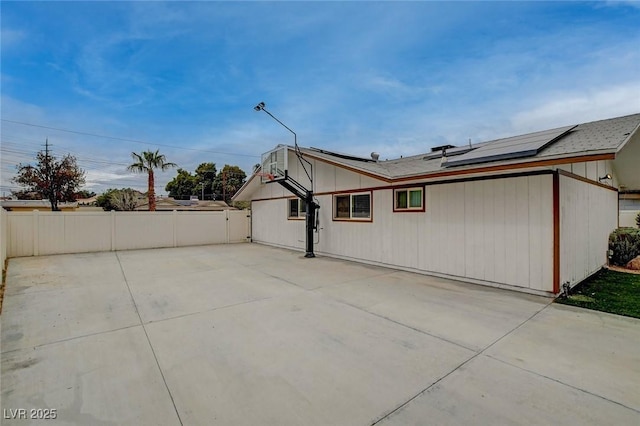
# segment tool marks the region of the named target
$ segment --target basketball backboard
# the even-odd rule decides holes
[[[285,179],[288,168],[288,147],[285,145],[280,145],[272,150],[262,154],[261,161],[261,183],[267,183]]]

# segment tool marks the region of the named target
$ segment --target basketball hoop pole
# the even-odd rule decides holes
[[[293,179],[285,171],[285,180],[277,180],[280,185],[288,189],[306,203],[306,208],[307,212],[306,219],[306,249],[305,258],[315,258],[313,243],[313,234],[316,215],[319,205],[314,201],[313,184],[313,166],[308,160],[304,159],[299,149],[297,142],[297,136],[295,132],[278,119],[265,108],[265,103],[261,102],[254,107],[255,112],[263,111],[294,135],[294,146],[295,152],[311,184],[311,189],[307,189]],[[310,165],[311,171],[311,175],[307,170],[303,161]]]

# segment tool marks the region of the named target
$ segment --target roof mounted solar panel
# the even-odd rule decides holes
[[[573,125],[508,138],[500,139],[493,141],[484,143],[476,149],[447,160],[445,167],[468,165],[509,159],[524,158],[534,156],[547,146],[561,138],[577,126]]]
[[[369,162],[377,162],[371,158],[366,158],[348,154],[332,151],[327,150],[313,147],[310,147],[309,150],[314,151],[344,159],[351,160]]]
[[[445,152],[447,157],[461,155],[473,150],[475,147],[468,146],[464,146],[458,147],[453,146],[452,148],[448,148]],[[440,151],[436,151],[430,153],[423,156],[423,160],[428,160],[436,158],[441,158],[443,153]]]

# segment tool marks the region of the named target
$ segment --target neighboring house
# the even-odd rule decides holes
[[[45,211],[51,211],[51,203],[47,200],[7,200],[5,201],[1,201],[0,204],[5,210],[17,212],[30,212],[34,210]],[[76,211],[78,207],[78,202],[62,202],[57,204],[60,211]]]
[[[619,192],[619,212],[620,214],[619,227],[630,227],[637,228],[636,218],[640,215],[640,190]],[[639,175],[640,171],[638,171]]]
[[[175,210],[180,211],[212,211],[235,210],[235,208],[228,205],[223,201],[200,200],[196,197],[189,200],[176,200],[171,197],[166,198],[159,198],[156,202],[156,211],[171,211]],[[135,210],[138,211],[148,211],[148,201],[139,205]]]
[[[627,116],[554,129],[468,146],[450,147],[425,154],[385,161],[357,157],[311,148],[300,148],[302,156],[312,164],[313,190],[319,206],[319,225],[315,235],[315,253],[428,274],[540,294],[558,294],[565,283],[573,286],[599,269],[607,260],[608,234],[618,226],[618,189],[640,190],[640,114]],[[254,174],[233,198],[239,201],[252,201],[252,241],[296,249],[305,248],[305,205],[277,182],[263,183],[259,174]],[[310,183],[292,149],[288,147],[288,175],[309,189]]]
[[[97,196],[93,196],[89,198],[81,198],[76,200],[80,206],[95,206],[97,201]]]

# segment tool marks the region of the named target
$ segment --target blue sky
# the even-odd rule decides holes
[[[47,137],[56,154],[73,153],[87,172],[87,188],[99,192],[111,187],[145,188],[146,177],[125,172],[132,151],[159,149],[169,160],[192,172],[200,162],[238,165],[249,174],[262,153],[281,143],[292,143],[292,135],[265,114],[252,109],[261,100],[273,114],[297,132],[299,144],[365,156],[376,150],[383,159],[421,153],[444,143],[457,145],[640,112],[640,2],[279,2],[2,2],[1,81],[2,179],[0,191],[7,193],[16,186],[9,181],[18,162],[30,162]],[[161,193],[175,171],[158,175],[156,190]]]

